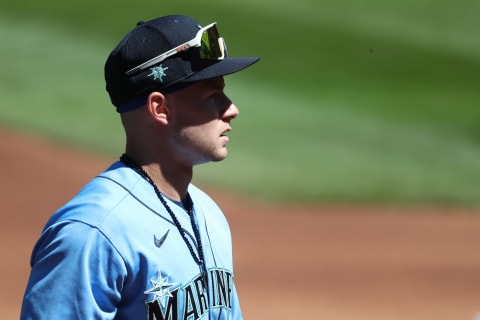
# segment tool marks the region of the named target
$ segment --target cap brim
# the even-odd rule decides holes
[[[246,57],[244,58],[227,58],[213,64],[201,70],[196,72],[191,76],[186,78],[181,82],[191,82],[219,77],[235,73],[244,69],[250,66],[259,61],[259,57]]]

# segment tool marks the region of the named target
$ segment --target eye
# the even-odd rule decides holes
[[[207,99],[210,100],[215,100],[222,99],[223,94],[224,95],[223,91],[217,90],[214,91],[208,95]]]
[[[210,94],[208,98],[210,99],[214,99],[218,97],[218,92],[213,92],[215,93]]]

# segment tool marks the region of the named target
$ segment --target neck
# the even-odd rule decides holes
[[[143,178],[150,178],[150,182],[155,184],[159,190],[161,192],[170,199],[184,202],[187,198],[188,186],[190,183],[192,178],[193,172],[192,168],[181,168],[167,165],[160,160],[156,161],[148,160],[139,156],[137,156],[127,153],[121,156],[121,161],[134,169],[139,169],[148,176]]]

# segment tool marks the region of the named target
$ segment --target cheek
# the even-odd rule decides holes
[[[175,146],[175,153],[186,163],[192,165],[196,165],[212,161],[218,161],[223,159],[226,155],[222,149],[215,140],[214,136],[211,131],[207,130],[204,126],[199,127],[189,127],[182,130],[178,133],[174,142]]]
[[[216,131],[214,127],[214,124],[209,122],[210,123],[204,123],[200,125],[187,127],[181,130],[181,134],[186,140],[195,145],[200,144],[211,144],[214,137]]]
[[[205,126],[188,126],[190,127],[185,127],[179,130],[176,136],[177,137],[176,141],[177,145],[181,146],[184,150],[199,151],[205,149],[210,143],[210,137],[209,132]]]
[[[215,121],[213,120],[218,119],[218,116],[208,109],[199,107],[200,106],[196,106],[190,110],[189,110],[184,114],[180,117],[173,119],[175,128],[180,131],[188,128],[192,128],[196,130],[197,127],[209,126],[209,123]]]

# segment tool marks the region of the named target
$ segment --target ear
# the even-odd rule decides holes
[[[166,98],[162,93],[158,92],[151,92],[148,98],[147,105],[148,111],[155,120],[160,122],[164,124],[168,124],[168,115],[169,111],[166,105]]]

